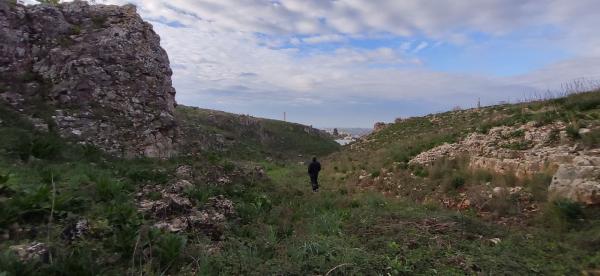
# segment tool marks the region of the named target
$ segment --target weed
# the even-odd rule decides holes
[[[579,133],[579,127],[575,125],[571,124],[567,126],[566,131],[567,135],[571,138],[573,139],[577,139],[581,138],[581,137]]]
[[[60,158],[60,155],[63,148],[63,144],[61,139],[57,135],[49,134],[47,135],[42,135],[37,137],[32,141],[31,150],[31,155],[37,158],[41,159],[52,160]]]
[[[96,192],[100,201],[109,201],[114,199],[124,192],[126,186],[122,182],[111,178],[107,176],[101,175],[103,176],[98,177],[95,181]]]
[[[159,263],[162,270],[166,271],[172,268],[177,271],[176,263],[178,259],[182,254],[187,242],[186,238],[182,236],[176,234],[168,233],[163,233],[156,239],[153,247],[155,256],[158,258]]]

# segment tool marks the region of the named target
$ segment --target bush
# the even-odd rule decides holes
[[[119,181],[106,176],[100,176],[95,182],[96,191],[99,200],[104,201],[109,201],[116,198],[125,191],[125,185]]]
[[[564,106],[569,109],[584,111],[600,108],[600,94],[597,90],[593,92],[582,93],[570,95],[564,102]]]
[[[31,155],[37,158],[42,159],[51,160],[59,158],[63,146],[62,142],[58,136],[51,134],[47,134],[49,135],[39,136],[34,139],[31,146]]]
[[[581,138],[580,134],[579,133],[579,127],[572,125],[568,125],[566,129],[566,132],[569,137],[573,139],[577,139]]]
[[[462,176],[457,175],[452,178],[451,184],[454,189],[458,189],[464,186],[466,181],[464,177]]]
[[[571,223],[584,218],[583,206],[579,203],[564,199],[553,201],[553,206],[558,212],[562,218]]]
[[[153,247],[155,255],[158,259],[160,266],[163,270],[167,270],[168,268],[175,267],[174,265],[180,256],[182,254],[187,242],[186,238],[176,234],[168,233],[164,233],[159,236],[156,240],[156,242]]]
[[[540,218],[542,224],[550,228],[560,231],[567,231],[575,226],[577,221],[584,218],[584,212],[583,207],[581,204],[565,199],[559,199],[549,203],[544,209],[544,212]]]

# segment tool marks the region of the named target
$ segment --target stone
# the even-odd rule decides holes
[[[112,154],[124,157],[169,157],[175,155],[179,132],[174,116],[175,105],[175,90],[172,86],[171,71],[167,54],[160,45],[160,39],[149,23],[143,21],[133,6],[91,5],[84,1],[65,2],[54,6],[12,4],[7,1],[0,1],[0,82],[0,97],[16,110],[29,117],[37,129],[48,131],[48,123],[36,117],[36,104],[41,102],[54,112],[53,123],[61,136],[96,146]]]
[[[48,259],[49,250],[47,246],[43,243],[38,242],[34,242],[27,244],[14,245],[9,247],[9,251],[10,250],[15,253],[18,259],[24,262],[41,261],[46,262]]]
[[[596,161],[598,157],[592,157],[579,156],[575,164],[561,164],[553,177],[552,182],[548,189],[550,198],[563,198],[589,205],[596,205],[600,204],[600,167]]]
[[[581,135],[587,134],[587,133],[591,132],[591,130],[587,128],[582,128],[580,129],[579,129],[578,133]]]
[[[177,168],[175,173],[176,177],[180,179],[191,180],[193,179],[193,169],[191,166],[187,165],[182,165]]]
[[[557,166],[558,164],[571,162],[580,149],[573,150],[569,145],[556,145],[553,137],[554,133],[564,130],[567,126],[562,122],[536,127],[535,123],[531,122],[517,127],[502,126],[491,128],[488,134],[472,133],[461,141],[451,144],[444,144],[427,151],[421,153],[412,159],[408,164],[430,165],[440,158],[448,158],[453,159],[463,156],[469,156],[469,166],[474,169],[484,169],[503,174],[508,173],[513,173],[519,177],[523,177],[539,173],[548,167]],[[512,145],[520,145],[524,148],[514,149]]]
[[[88,233],[89,229],[89,223],[87,219],[80,219],[75,222],[68,225],[67,226],[63,231],[61,235],[65,240],[72,241],[79,239],[81,239],[84,235]]]
[[[387,124],[383,122],[378,122],[374,124],[373,130],[374,134],[376,132],[378,132],[388,127],[388,124]]]
[[[179,180],[171,186],[170,192],[175,193],[181,193],[192,188],[193,188],[194,185],[189,181],[184,179],[180,180]]]

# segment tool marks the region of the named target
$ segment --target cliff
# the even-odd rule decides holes
[[[178,129],[174,116],[175,105],[175,90],[172,86],[168,56],[160,45],[160,39],[149,23],[144,22],[136,12],[135,6],[90,5],[79,1],[60,4],[56,6],[44,5],[25,6],[2,0],[0,4],[0,99],[30,118],[40,131],[54,131],[65,137],[84,143],[94,145],[113,154],[126,157],[166,157],[174,155]]]

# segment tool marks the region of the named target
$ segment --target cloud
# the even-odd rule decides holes
[[[457,105],[473,106],[479,97],[486,103],[518,99],[529,93],[536,93],[559,88],[562,83],[578,78],[599,79],[600,65],[600,38],[597,34],[600,18],[596,13],[600,6],[597,0],[555,0],[533,1],[507,0],[276,0],[106,0],[114,4],[135,3],[144,18],[152,23],[170,57],[178,101],[183,104],[196,105],[246,113],[266,114],[263,110],[302,106],[314,110],[335,106],[338,115],[331,122],[348,120],[348,109],[358,112],[367,106],[375,106],[372,112],[366,112],[359,123],[364,126],[381,119],[376,107],[403,115],[437,111]],[[510,39],[511,43],[558,48],[568,53],[565,59],[516,76],[500,77],[477,72],[468,74],[430,69],[430,64],[420,59],[425,54],[448,45],[466,50],[481,47],[487,37]],[[382,45],[371,42],[381,37],[391,37],[390,42]],[[406,109],[398,110],[385,103],[396,103]],[[452,62],[459,63],[459,57],[447,56]],[[421,104],[401,105],[402,101]],[[302,118],[312,118],[308,111]],[[363,45],[354,42],[362,39]]]
[[[418,53],[422,50],[429,46],[429,43],[422,41],[424,42],[419,43],[413,50],[412,53],[414,54]]]
[[[303,38],[302,41],[309,44],[330,43],[338,42],[342,42],[347,40],[347,38],[343,36],[335,34],[330,34],[326,35],[320,35]]]

